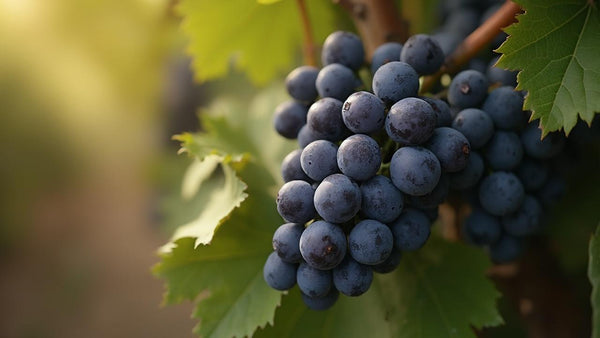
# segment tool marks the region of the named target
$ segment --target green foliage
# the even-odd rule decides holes
[[[504,53],[497,64],[502,67],[521,70],[518,76],[518,89],[529,91],[523,107],[533,111],[532,119],[541,119],[544,135],[551,131],[563,129],[568,133],[575,125],[579,116],[590,124],[595,113],[600,111],[600,42],[600,13],[597,6],[592,1],[578,0],[553,0],[549,1],[517,0],[525,10],[525,14],[518,16],[519,21],[505,30],[510,36],[497,51]]]
[[[593,288],[591,300],[593,311],[592,324],[593,328],[592,333],[592,337],[596,338],[600,337],[600,294],[599,290],[600,280],[600,225],[599,225],[590,242],[589,249],[589,256],[588,275]]]
[[[244,70],[255,84],[264,84],[278,75],[289,71],[302,41],[302,29],[300,16],[295,1],[288,0],[282,1],[264,0],[260,1],[244,0],[214,1],[202,0],[184,0],[178,8],[180,14],[184,17],[183,29],[190,39],[189,52],[193,55],[196,78],[201,81],[217,78],[226,74],[232,61],[238,69]],[[312,0],[306,2],[316,41],[321,42],[335,28],[338,14],[330,1]]]
[[[195,332],[206,337],[250,336],[258,327],[272,321],[276,306],[280,304],[281,293],[271,289],[263,280],[262,269],[265,259],[272,250],[271,240],[273,232],[282,221],[277,213],[274,203],[274,191],[279,183],[278,170],[281,157],[289,150],[291,143],[271,141],[278,137],[271,127],[271,115],[276,103],[281,102],[284,97],[281,89],[269,88],[248,106],[228,99],[219,101],[208,111],[202,114],[206,132],[195,134],[187,134],[177,137],[182,141],[183,151],[193,156],[195,160],[184,177],[182,196],[190,210],[196,210],[194,220],[180,227],[171,242],[164,246],[161,255],[161,262],[154,267],[154,274],[166,280],[167,288],[165,302],[170,304],[186,300],[198,300],[194,316],[202,320]],[[222,223],[214,239],[212,238],[217,226]]]
[[[496,308],[496,300],[500,295],[495,289],[492,283],[484,277],[485,270],[490,266],[489,261],[481,250],[463,245],[449,243],[432,238],[425,247],[417,252],[404,254],[402,263],[396,271],[390,274],[376,276],[370,290],[365,294],[356,298],[341,296],[332,309],[322,312],[308,310],[303,304],[297,291],[293,291],[290,296],[285,297],[281,308],[276,311],[275,326],[257,332],[256,337],[375,337],[475,337],[471,327],[479,328],[498,325],[503,322]]]

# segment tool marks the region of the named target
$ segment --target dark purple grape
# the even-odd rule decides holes
[[[324,270],[328,270],[333,268],[339,264],[343,259],[346,253],[347,249],[346,237],[340,227],[334,224],[323,221],[315,221],[306,228],[301,237],[299,242],[301,254],[307,264],[317,269]]]
[[[297,284],[302,293],[312,297],[323,297],[327,296],[332,288],[333,283],[331,270],[320,270],[312,267],[303,261],[297,269]]]
[[[464,233],[469,242],[480,246],[492,244],[499,240],[502,232],[502,227],[500,221],[497,217],[492,215],[481,209],[477,208],[467,217],[464,226]]]
[[[300,158],[302,151],[303,150],[297,149],[287,155],[282,162],[281,168],[281,172],[284,182],[288,182],[294,180],[300,180],[309,181],[310,179],[305,173],[301,167]]]
[[[383,65],[374,73],[372,85],[374,94],[384,101],[387,105],[391,105],[404,98],[417,96],[419,88],[419,77],[416,71],[409,65],[403,62],[393,61]]]
[[[374,74],[380,66],[389,62],[396,61],[400,61],[400,55],[402,48],[402,44],[395,42],[389,42],[383,44],[376,48],[373,54],[371,64],[371,72]]]
[[[517,177],[512,173],[498,171],[484,178],[479,188],[479,199],[482,206],[489,213],[496,216],[502,216],[510,214],[518,210],[522,204],[525,197],[525,194],[523,186]]]
[[[468,163],[468,159],[471,149],[470,145],[466,137],[458,131],[454,129],[446,127],[435,128],[433,135],[426,144],[426,146],[438,159],[442,169],[446,172],[456,172],[464,169]]]
[[[307,114],[307,124],[310,129],[312,134],[319,139],[323,139],[336,142],[342,139],[346,129],[342,119],[341,110],[342,112],[342,102],[333,98],[322,98],[311,105]]]
[[[389,225],[391,229],[394,237],[394,245],[397,250],[406,251],[413,251],[422,247],[426,242],[430,235],[430,228],[431,224],[428,218],[423,212],[416,209],[409,208],[404,210],[400,217]]]
[[[343,174],[357,181],[363,181],[375,176],[381,164],[381,152],[376,141],[364,134],[356,134],[349,137],[342,142],[337,153],[337,165]]]
[[[515,131],[521,128],[524,114],[523,109],[523,96],[512,87],[504,86],[495,89],[490,93],[484,102],[482,108],[492,119],[497,128],[506,130]]]
[[[364,62],[364,48],[362,42],[358,36],[350,32],[341,31],[337,31],[330,34],[325,41],[322,50],[322,64],[326,66],[330,64],[337,63],[342,64],[353,70],[358,70]]]
[[[494,170],[502,170],[506,171],[511,170],[517,167],[521,161],[523,156],[523,148],[519,137],[516,133],[508,131],[504,131],[498,130],[486,146],[484,153],[489,166]]]
[[[437,117],[430,104],[425,101],[418,98],[411,97],[405,98],[395,103],[391,108],[385,120],[385,129],[390,138],[397,142],[406,145],[418,145],[428,140],[433,133],[437,122]]]
[[[403,207],[403,195],[392,183],[390,179],[385,176],[377,175],[361,184],[360,188],[362,196],[362,202],[361,211],[366,218],[374,219],[384,223],[390,222],[396,219],[402,211]]]
[[[334,174],[327,177],[320,183],[315,192],[314,197],[314,205],[319,215],[326,221],[334,223],[343,223],[348,221],[354,217],[359,211],[361,204],[361,194],[358,185],[348,177],[342,174]]]
[[[331,288],[330,292],[324,297],[311,297],[303,293],[301,295],[303,301],[306,306],[311,309],[317,311],[321,311],[326,310],[333,306],[339,297],[339,292],[336,288]]]
[[[275,130],[282,136],[289,139],[296,139],[301,128],[306,124],[307,114],[307,107],[299,102],[293,101],[287,101],[278,105],[275,110],[273,121]]]
[[[377,221],[367,219],[360,222],[353,228],[348,237],[349,252],[354,259],[361,264],[372,265],[378,264],[383,262],[388,258],[392,251],[393,247],[393,236],[391,231],[387,225]]]
[[[478,107],[484,100],[487,94],[488,82],[485,76],[481,73],[474,70],[466,70],[457,74],[452,81],[448,89],[448,100],[451,105],[461,108],[465,108]]]
[[[280,226],[275,232],[273,236],[272,242],[274,250],[283,261],[290,263],[299,263],[302,259],[299,247],[299,241],[304,229],[303,224],[293,223],[287,223]]]
[[[290,289],[296,284],[296,274],[297,264],[288,263],[284,261],[274,252],[272,252],[267,259],[263,269],[263,277],[269,286],[274,289],[282,291]]]
[[[374,95],[368,92],[360,91],[349,96],[343,104],[342,115],[343,120],[347,128],[354,133],[362,133],[366,134],[375,132],[379,130],[383,127],[385,118],[385,105],[381,99]]]
[[[310,183],[305,181],[295,180],[286,183],[281,187],[277,195],[277,210],[284,220],[294,223],[305,223],[307,222],[316,216],[315,208],[313,202],[314,191]]]
[[[326,177],[339,171],[338,170],[336,159],[338,148],[334,143],[324,140],[317,140],[306,146],[302,151],[300,159],[301,167],[308,177],[316,181],[321,181]]]
[[[336,288],[338,290],[344,295],[354,297],[358,296],[366,292],[369,288],[373,279],[373,274],[372,270],[369,266],[358,263],[348,254],[343,261],[337,267],[333,269],[333,281]]]
[[[462,133],[466,137],[470,144],[472,149],[478,149],[482,147],[491,139],[494,134],[494,124],[490,116],[485,111],[474,108],[468,108],[459,112],[452,123],[452,127]]]
[[[315,101],[318,95],[316,87],[316,81],[319,70],[318,68],[311,66],[300,66],[289,73],[285,80],[285,83],[287,91],[291,97],[298,101],[311,104],[314,100]]]
[[[390,176],[393,183],[400,191],[415,196],[424,195],[432,191],[436,186],[439,181],[441,174],[441,169],[440,164],[437,158],[433,153],[426,149],[421,147],[402,147],[395,152],[391,160],[390,167]]]
[[[342,101],[346,100],[348,96],[354,92],[355,88],[360,87],[360,82],[351,69],[337,63],[333,63],[326,66],[320,70],[316,80],[316,86],[319,96],[323,97],[331,97]]]
[[[423,75],[432,74],[438,71],[444,61],[444,52],[436,40],[425,34],[417,34],[410,37],[405,43],[400,54],[400,61],[405,62],[412,66],[418,74]]]

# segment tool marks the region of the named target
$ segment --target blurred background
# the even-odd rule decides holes
[[[194,86],[188,60],[184,55],[185,42],[171,2],[167,0],[91,0],[69,1],[0,0],[0,256],[0,337],[192,337],[191,304],[161,308],[163,282],[153,277],[149,269],[157,262],[156,249],[167,241],[169,234],[160,227],[161,196],[170,189],[176,189],[188,159],[176,156],[177,144],[169,139],[174,133],[197,129],[195,110],[206,95],[206,89]]]

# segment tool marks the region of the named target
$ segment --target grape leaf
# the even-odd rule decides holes
[[[227,100],[218,100],[203,116],[205,132],[180,136],[184,151],[197,159],[184,177],[183,196],[189,200],[190,208],[197,208],[196,220],[178,229],[172,241],[160,250],[161,262],[154,267],[154,274],[166,280],[165,303],[170,304],[186,300],[198,301],[193,316],[201,321],[194,331],[205,337],[249,336],[260,326],[272,321],[276,307],[280,304],[281,293],[270,289],[262,278],[262,268],[267,256],[273,251],[271,241],[274,230],[282,221],[276,210],[274,193],[280,181],[279,166],[284,153],[289,152],[294,142],[274,141],[278,136],[271,126],[271,118],[275,105],[284,99],[283,85],[266,89],[249,104]],[[238,207],[233,206],[233,200],[239,204],[247,196],[246,200]]]
[[[269,1],[231,0],[226,1],[190,0],[183,0],[178,8],[178,12],[184,17],[182,27],[190,40],[189,51],[194,58],[193,65],[197,79],[203,81],[220,77],[226,74],[232,61],[237,68],[245,71],[255,84],[264,84],[279,74],[289,71],[302,42],[302,32],[301,21],[295,1]],[[316,41],[322,41],[336,26],[336,17],[339,13],[330,1],[313,0],[306,2]]]
[[[592,290],[591,301],[593,311],[592,322],[592,337],[596,338],[600,337],[600,292],[599,290],[600,282],[600,225],[599,224],[596,230],[590,241],[589,248],[589,254],[588,275],[593,288]]]
[[[277,310],[274,325],[258,331],[255,337],[265,338],[272,337],[411,337],[475,337],[471,327],[479,328],[499,325],[504,323],[496,307],[496,300],[500,295],[491,282],[484,277],[485,270],[490,266],[490,262],[481,250],[459,244],[453,244],[432,238],[426,246],[417,252],[404,254],[402,263],[396,272],[386,275],[377,275],[370,290],[362,296],[355,298],[341,296],[336,305],[325,312],[308,311],[303,304],[297,291],[284,298],[282,307]]]
[[[162,250],[171,250],[173,242],[181,238],[195,238],[194,248],[201,244],[209,244],[213,237],[214,233],[221,222],[228,215],[246,199],[247,195],[244,191],[248,187],[236,175],[234,169],[229,165],[222,163],[223,158],[216,155],[210,155],[201,160],[196,160],[190,165],[183,179],[182,194],[183,203],[191,203],[198,211],[198,215],[191,221],[178,227],[173,236],[170,243],[163,247]]]
[[[521,70],[518,76],[518,89],[529,91],[523,107],[532,111],[532,119],[540,119],[544,135],[551,131],[563,129],[568,133],[575,125],[579,116],[590,125],[595,113],[600,112],[600,39],[600,12],[594,2],[583,0],[552,0],[546,1],[516,0],[525,10],[525,14],[518,15],[518,22],[507,28],[508,38],[497,51],[503,53],[498,62],[499,67]]]

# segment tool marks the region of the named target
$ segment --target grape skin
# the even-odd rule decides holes
[[[346,100],[349,95],[353,93],[355,88],[359,86],[360,81],[357,79],[352,70],[340,64],[334,63],[326,66],[320,70],[316,80],[316,86],[319,96],[323,97],[331,97],[342,101]]]
[[[498,241],[501,235],[502,227],[500,221],[497,217],[492,215],[481,209],[477,208],[467,218],[464,225],[464,231],[467,238],[470,242],[476,245],[489,245]]]
[[[458,131],[454,129],[446,127],[435,128],[433,135],[426,144],[426,146],[438,159],[442,169],[446,172],[456,172],[464,169],[467,165],[471,147],[466,137]]]
[[[422,247],[430,236],[430,229],[431,223],[424,213],[416,209],[407,208],[399,218],[390,224],[391,229],[394,237],[394,246],[397,250],[406,251],[413,251]]]
[[[334,174],[327,177],[320,183],[315,192],[314,197],[314,205],[319,215],[326,221],[334,223],[343,223],[348,221],[354,217],[359,211],[361,203],[361,194],[358,185],[348,177],[342,174]]]
[[[299,247],[299,241],[304,229],[303,224],[293,223],[287,223],[280,226],[275,232],[272,240],[273,248],[280,258],[284,261],[290,263],[299,263],[302,259]]]
[[[391,108],[385,120],[385,128],[388,136],[396,142],[406,145],[418,145],[428,140],[433,133],[437,122],[437,117],[430,104],[418,98],[405,98],[395,103]]]
[[[347,246],[345,235],[339,226],[325,221],[315,221],[306,228],[302,234],[299,243],[301,254],[307,264],[314,268],[322,270],[328,270],[337,266],[343,259],[346,254]]]
[[[296,139],[301,128],[306,124],[307,114],[307,109],[305,105],[295,101],[287,101],[278,105],[275,110],[273,121],[275,130],[282,136],[289,139]]]
[[[525,197],[525,194],[523,186],[517,177],[512,173],[498,171],[484,178],[479,188],[479,199],[482,206],[489,213],[496,216],[503,216],[514,212],[519,209]]]
[[[285,80],[285,85],[289,95],[296,100],[306,103],[311,103],[317,98],[318,94],[316,87],[316,79],[319,72],[318,68],[311,66],[301,66],[291,71],[287,76]]]
[[[381,99],[369,92],[361,91],[351,94],[346,100],[343,105],[342,116],[344,123],[348,129],[355,133],[361,133],[366,134],[375,132],[379,130],[383,127],[385,118],[385,105]]]
[[[342,139],[346,129],[341,116],[342,102],[333,98],[322,98],[311,105],[307,114],[307,124],[310,131],[317,139],[324,139],[332,142],[336,142]]]
[[[521,161],[523,156],[523,148],[519,137],[516,133],[507,131],[497,131],[487,145],[484,153],[490,167],[494,170],[502,170],[506,171],[511,170],[517,167]]]
[[[441,174],[441,167],[437,158],[433,153],[426,149],[421,147],[402,147],[395,152],[391,160],[390,167],[390,176],[393,183],[398,189],[404,193],[416,196],[424,195],[431,192],[436,186],[439,181]]]
[[[340,265],[333,269],[333,281],[336,288],[338,290],[343,294],[347,296],[354,297],[359,296],[367,291],[369,288],[373,279],[373,274],[372,270],[369,266],[358,263],[349,255],[347,255]]]
[[[412,66],[418,74],[423,75],[432,74],[439,70],[444,61],[445,54],[436,40],[425,34],[417,34],[410,37],[405,43],[400,54],[400,61],[405,62]]]
[[[338,152],[338,148],[334,143],[324,140],[317,140],[306,146],[302,151],[300,159],[301,167],[304,172],[307,176],[316,181],[321,181],[326,177],[337,172],[338,172],[338,166],[336,161],[336,157]]]
[[[448,89],[448,100],[451,105],[464,109],[465,108],[478,107],[483,101],[487,94],[488,82],[485,76],[480,72],[473,70],[466,70],[457,74],[452,81]]]
[[[389,42],[383,44],[376,48],[373,54],[371,64],[371,72],[374,74],[382,65],[392,61],[400,61],[400,55],[403,45],[399,43],[395,42]]]
[[[393,236],[391,231],[388,226],[378,221],[366,219],[355,225],[348,237],[348,245],[351,256],[358,262],[362,264],[371,265],[382,263],[388,258],[392,251],[393,247]]]
[[[390,179],[385,176],[378,175],[362,183],[360,187],[362,198],[361,212],[364,214],[365,218],[375,219],[383,223],[387,223],[393,221],[399,216],[403,209],[403,195],[393,184]]]
[[[404,98],[417,96],[419,88],[419,78],[417,72],[409,65],[403,62],[397,61],[392,61],[381,66],[375,73],[373,77],[372,86],[374,94],[384,101],[386,105],[390,105]]]
[[[466,137],[470,144],[472,149],[478,149],[482,147],[491,139],[494,134],[494,123],[490,116],[483,110],[472,108],[468,108],[459,112],[452,123],[452,127],[462,133]]]
[[[362,42],[357,35],[349,32],[341,31],[337,31],[330,34],[326,39],[323,45],[322,52],[322,64],[326,66],[330,64],[337,63],[342,64],[353,70],[358,70],[364,62],[365,53]]]
[[[294,180],[284,184],[280,189],[277,195],[276,204],[277,202],[277,209],[282,218],[288,222],[297,223],[305,223],[312,219],[316,214],[313,202],[314,191],[312,187],[308,182],[298,180]]]
[[[377,172],[381,164],[381,153],[377,142],[367,135],[360,134],[356,134],[349,137],[342,142],[337,153],[337,165],[342,173],[351,178],[358,181],[364,181],[374,176]]]
[[[332,288],[333,281],[332,280],[332,274],[331,270],[320,270],[312,267],[303,261],[298,268],[296,277],[298,286],[301,292],[311,297],[326,297]]]
[[[336,288],[331,288],[330,292],[326,296],[322,297],[311,297],[301,292],[301,297],[305,305],[309,308],[316,311],[323,311],[328,309],[334,305],[339,297],[339,292]]]
[[[264,279],[271,288],[282,291],[291,289],[296,283],[296,271],[297,265],[285,262],[278,256],[276,252],[272,252],[267,259],[263,269],[263,275]]]
[[[303,150],[297,149],[287,154],[282,162],[281,169],[281,175],[285,183],[294,180],[300,180],[309,181],[310,179],[303,170],[301,166],[300,159],[302,151]]]

